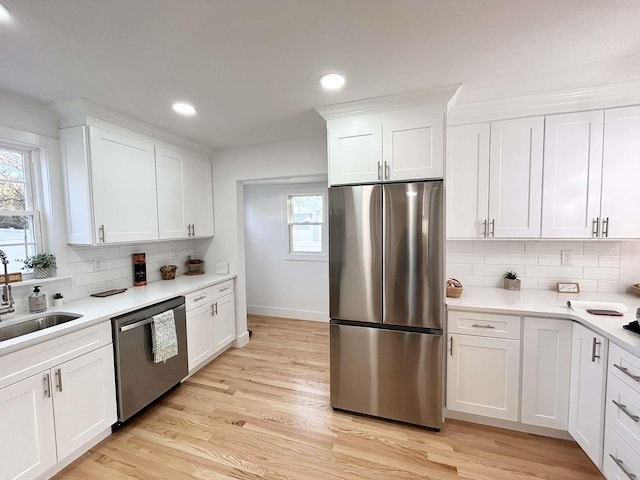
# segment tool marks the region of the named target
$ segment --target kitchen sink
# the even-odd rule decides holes
[[[65,323],[82,317],[82,315],[70,313],[52,313],[23,322],[7,326],[0,326],[0,341],[2,341],[14,338],[51,327]]]

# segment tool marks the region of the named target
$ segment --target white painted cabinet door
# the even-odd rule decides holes
[[[63,459],[116,422],[117,418],[113,348],[110,344],[69,361],[51,370],[53,389],[57,447],[59,462]]]
[[[213,189],[212,170],[211,162],[197,160],[193,159],[189,159],[185,165],[185,181],[184,186],[185,192],[187,219],[187,223],[192,225],[192,236],[197,237],[210,237],[214,235]]]
[[[214,321],[214,328],[215,350],[217,352],[228,345],[235,340],[235,294],[229,294],[220,298],[214,303],[216,315]]]
[[[519,411],[520,355],[520,341],[452,334],[448,336],[447,379],[447,409],[517,422]]]
[[[535,238],[540,236],[541,220],[544,116],[495,122],[491,123],[489,208],[490,235],[496,237],[523,238]]]
[[[568,429],[569,393],[571,366],[572,322],[567,320],[561,320],[525,317],[524,322],[522,376],[522,415],[521,419],[523,423],[562,430]]]
[[[0,390],[0,445],[2,446],[0,466],[0,478],[8,480],[18,479],[23,480],[36,478],[56,463],[56,450],[53,413],[50,382],[48,372],[36,375]]]
[[[603,225],[603,233],[610,238],[640,238],[640,217],[634,196],[640,184],[640,106],[606,110],[605,115],[604,142],[604,151],[602,181],[601,215],[604,220],[608,219],[608,226]]]
[[[604,114],[602,110],[549,116],[545,120],[545,130],[542,229],[542,237],[561,238],[592,238],[594,230],[594,222],[600,215],[600,202],[602,167]]]
[[[156,194],[154,145],[141,138],[119,134],[95,127],[89,127],[89,138],[91,157],[92,179],[95,225],[95,237],[99,243],[110,243],[158,240],[158,223]]]
[[[368,124],[354,127],[329,127],[328,132],[329,185],[352,184],[382,180],[382,124]]]
[[[383,159],[385,168],[384,179],[390,181],[425,179],[438,179],[443,178],[444,166],[443,151],[443,127],[444,121],[442,116],[436,116],[430,117],[420,116],[383,122]]]
[[[185,181],[185,159],[183,155],[158,147],[156,151],[156,178],[158,197],[158,226],[160,239],[173,239],[186,238],[189,234],[187,226],[185,203],[185,187],[189,188]]]
[[[198,366],[211,356],[214,352],[214,310],[213,303],[208,303],[188,311],[186,316],[188,363],[190,373],[193,373]]]
[[[570,398],[569,413],[569,432],[598,468],[602,465],[606,371],[608,346],[607,340],[576,322],[573,327]]]
[[[447,238],[470,238],[485,237],[487,233],[487,221],[489,198],[489,147],[490,127],[488,123],[449,127],[447,131],[447,167],[446,171],[447,219]]]

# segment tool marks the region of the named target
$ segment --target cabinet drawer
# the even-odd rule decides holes
[[[448,311],[448,333],[453,333],[500,338],[514,339],[520,340],[521,320],[520,316],[505,315],[487,314],[472,312]]]
[[[185,295],[185,307],[187,311],[212,301],[213,297],[213,291],[212,287],[207,287],[202,289],[201,289]]]
[[[637,392],[640,392],[640,358],[624,350],[611,342],[609,353],[609,357],[608,372],[618,378],[627,385]]]
[[[603,461],[603,473],[608,480],[629,480],[633,478],[640,478],[640,455],[635,451],[608,427],[605,432],[604,456]]]
[[[216,300],[221,297],[229,294],[234,292],[234,280],[230,280],[225,282],[215,285],[211,287],[213,291],[213,296],[212,300]]]
[[[607,387],[606,410],[606,426],[614,431],[624,440],[631,445],[640,445],[640,394],[628,386],[612,374],[609,374]]]

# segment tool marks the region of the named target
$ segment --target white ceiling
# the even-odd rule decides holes
[[[0,25],[0,89],[27,96],[46,103],[82,97],[212,147],[224,147],[322,135],[325,124],[312,107],[457,83],[464,84],[458,103],[463,103],[640,79],[640,2],[627,0],[2,0],[16,19],[9,25]],[[340,92],[321,92],[317,82],[320,74],[339,70],[347,76],[347,86]],[[178,118],[169,107],[176,100],[192,101],[200,113],[194,118]]]

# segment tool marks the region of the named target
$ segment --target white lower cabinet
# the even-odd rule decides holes
[[[573,327],[570,398],[569,411],[569,432],[598,468],[602,468],[603,437],[604,429],[604,407],[607,364],[608,341],[600,335],[577,323]]]
[[[23,480],[36,478],[114,424],[116,420],[115,382],[112,344],[109,344],[46,370],[0,390],[0,442],[3,458],[9,460],[0,462],[0,478],[4,480]]]
[[[521,422],[527,424],[564,430],[568,428],[569,393],[571,366],[572,322],[564,320],[524,317],[523,338],[522,384],[522,409]]]
[[[450,334],[448,338],[447,399],[447,409],[517,422],[519,409],[520,357],[520,342],[516,340],[466,335]]]
[[[2,448],[1,456],[4,460],[0,464],[0,478],[8,480],[35,478],[57,463],[54,423],[53,404],[51,394],[49,371],[28,378],[0,390],[0,444]]]
[[[186,296],[187,322],[187,343],[189,371],[191,375],[204,365],[223,349],[232,343],[235,339],[235,297],[233,285],[233,280],[196,291]]]
[[[640,478],[640,455],[626,443],[611,429],[607,428],[604,443],[603,473],[608,480],[635,480]]]

